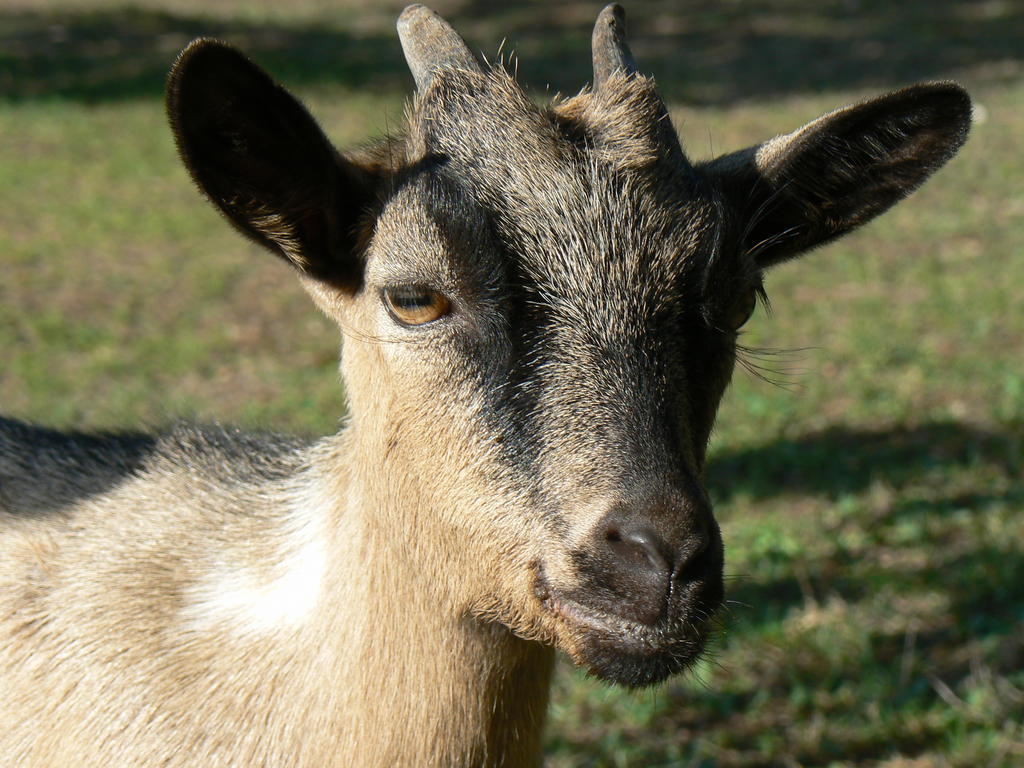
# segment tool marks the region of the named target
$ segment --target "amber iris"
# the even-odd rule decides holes
[[[399,322],[405,325],[417,326],[432,322],[447,314],[450,309],[450,302],[442,293],[422,286],[412,285],[402,285],[386,288],[383,292],[383,300],[390,314]]]

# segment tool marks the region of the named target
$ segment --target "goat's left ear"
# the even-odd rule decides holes
[[[743,245],[763,269],[837,237],[874,218],[911,192],[953,155],[965,141],[971,119],[971,103],[965,91],[954,83],[920,84],[825,115],[797,131],[704,164],[701,169],[715,180],[740,217],[746,233]]]
[[[167,87],[168,114],[181,157],[199,187],[239,230],[313,278],[341,286],[357,285],[362,273],[357,256],[357,224],[373,198],[372,172],[341,157],[304,107],[271,77],[236,50],[215,40],[197,40],[182,52],[169,77]]]

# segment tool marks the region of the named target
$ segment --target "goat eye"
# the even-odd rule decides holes
[[[401,285],[383,289],[384,303],[392,317],[402,324],[414,326],[423,325],[438,319],[450,311],[450,302],[441,292],[415,285]]]
[[[729,328],[734,331],[737,330],[745,324],[752,314],[756,306],[757,293],[755,289],[751,288],[743,292],[733,303],[729,311],[727,319]]]

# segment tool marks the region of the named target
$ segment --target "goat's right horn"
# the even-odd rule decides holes
[[[431,9],[419,4],[407,6],[399,17],[397,24],[398,33],[406,60],[415,80],[418,91],[424,92],[438,70],[447,67],[482,72],[480,65],[465,42],[447,22]]]
[[[592,36],[592,49],[594,76],[593,86],[595,91],[599,90],[604,82],[617,70],[629,75],[637,73],[637,67],[631,51],[626,43],[625,24],[625,11],[618,3],[611,3],[602,10],[597,19]]]

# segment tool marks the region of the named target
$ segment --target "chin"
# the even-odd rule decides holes
[[[658,684],[690,667],[699,657],[705,648],[708,637],[705,634],[661,644],[657,649],[643,649],[615,642],[603,637],[585,636],[577,644],[576,654],[578,661],[591,675],[608,682],[632,688],[640,688]]]

